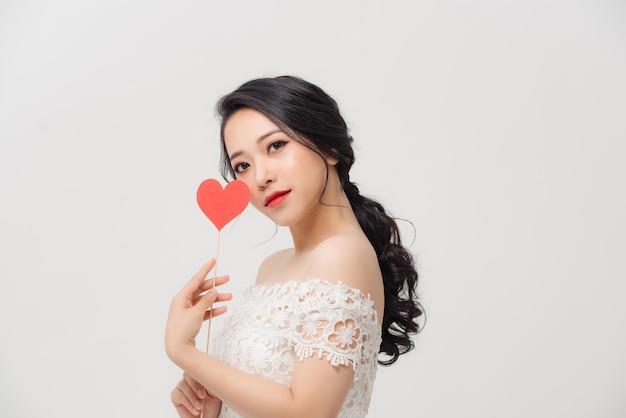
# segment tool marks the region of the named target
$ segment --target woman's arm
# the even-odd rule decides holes
[[[352,366],[333,366],[327,360],[314,357],[301,361],[296,361],[290,388],[266,378],[241,371],[199,351],[195,346],[195,337],[213,302],[223,300],[222,295],[209,291],[210,287],[205,279],[215,263],[213,259],[199,271],[172,301],[166,329],[166,351],[171,360],[218,398],[244,417],[269,417],[273,418],[288,417],[336,417],[346,397],[354,376]],[[221,313],[223,308],[216,308],[216,312]]]
[[[312,357],[301,362],[296,362],[293,373],[291,388],[263,377],[241,371],[203,353],[193,346],[182,346],[169,353],[171,359],[180,367],[215,395],[244,417],[256,418],[329,417],[336,417],[345,399],[353,379],[353,371],[351,366],[333,366],[324,358]]]

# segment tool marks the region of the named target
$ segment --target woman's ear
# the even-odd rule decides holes
[[[326,162],[329,166],[334,166],[338,164],[339,160],[339,159],[330,155],[325,155],[325,158],[324,158]],[[333,154],[337,154],[336,150],[334,149],[332,149]]]
[[[325,159],[326,163],[330,166],[334,166],[338,164],[339,161],[338,158],[337,158],[330,156],[326,156]]]

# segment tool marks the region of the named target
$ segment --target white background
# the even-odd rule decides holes
[[[379,198],[394,215],[413,221],[423,300],[429,320],[413,351],[391,368],[379,368],[370,417],[626,417],[625,194],[626,78],[626,5],[620,1],[314,1],[34,1],[1,1],[0,12],[0,417],[174,417],[168,396],[180,373],[163,352],[163,330],[170,298],[215,251],[217,232],[195,205],[196,186],[205,178],[218,176],[218,125],[212,109],[217,99],[250,78],[294,73],[318,84],[338,100],[356,141],[357,162],[352,173],[364,193]],[[261,257],[290,243],[287,230],[270,239],[275,227],[249,207],[235,225],[223,230],[219,272],[231,274],[235,296],[252,280]],[[414,239],[411,226],[401,223],[408,244]]]

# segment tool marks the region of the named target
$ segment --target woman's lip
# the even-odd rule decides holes
[[[284,190],[282,191],[278,191],[273,193],[265,198],[264,205],[266,206],[270,205],[272,201],[276,199],[286,195],[286,194],[290,193],[291,190]]]

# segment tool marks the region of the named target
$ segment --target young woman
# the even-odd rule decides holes
[[[243,306],[227,318],[223,331],[214,338],[212,355],[208,356],[195,347],[195,337],[213,302],[230,301],[230,294],[209,291],[213,281],[205,279],[216,262],[210,260],[173,299],[167,324],[165,343],[169,358],[184,370],[183,378],[173,390],[171,399],[180,417],[228,417],[361,417],[366,416],[378,363],[388,365],[414,346],[409,336],[418,331],[417,318],[423,314],[416,295],[418,277],[411,254],[402,245],[396,224],[380,204],[362,195],[348,175],[354,160],[352,140],[335,101],[320,88],[299,78],[285,76],[253,80],[244,84],[219,102],[218,111],[221,117],[222,171],[225,178],[235,178],[245,182],[251,190],[251,204],[278,225],[290,227],[294,247],[270,255],[260,266],[255,283],[246,290]],[[223,314],[225,306],[215,306],[213,316]],[[218,288],[229,279],[224,276],[217,279]]]

